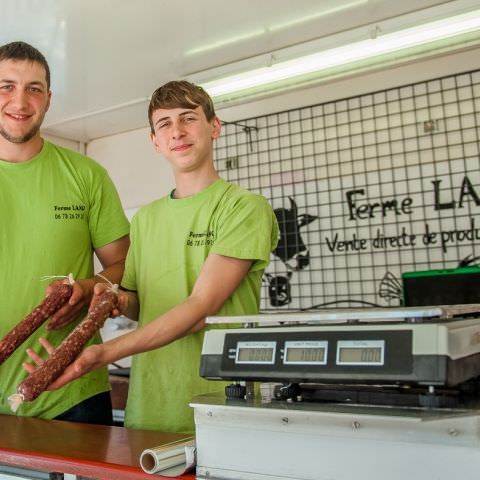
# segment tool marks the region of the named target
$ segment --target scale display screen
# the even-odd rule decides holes
[[[235,364],[274,364],[275,360],[276,342],[272,341],[242,341],[237,343],[235,358]]]
[[[287,365],[325,365],[327,362],[328,341],[285,341],[284,350],[283,363]]]
[[[200,374],[203,378],[233,380],[248,380],[264,382],[299,383],[386,384],[402,382],[412,383],[421,377],[421,381],[429,381],[431,364],[416,357],[413,351],[413,328],[423,327],[427,324],[408,324],[408,330],[399,329],[397,325],[391,328],[391,323],[387,325],[370,325],[366,328],[353,324],[345,326],[334,324],[325,326],[307,325],[300,327],[291,326],[265,327],[238,329],[212,329],[207,332],[204,348],[202,352]]]
[[[372,340],[337,341],[337,350],[336,361],[337,365],[358,365],[362,366],[375,365],[384,365],[385,344],[385,340]]]

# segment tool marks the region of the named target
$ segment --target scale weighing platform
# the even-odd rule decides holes
[[[480,320],[474,316],[480,311],[480,304],[439,307],[414,307],[394,309],[343,309],[237,317],[211,317],[206,322],[213,324],[243,323],[247,328],[213,328],[205,333],[200,372],[204,378],[235,381],[226,394],[198,396],[192,400],[195,416],[197,444],[197,476],[201,479],[286,479],[309,480],[444,479],[459,478],[467,480],[480,478]],[[242,398],[244,382],[259,381],[274,386],[269,397]]]

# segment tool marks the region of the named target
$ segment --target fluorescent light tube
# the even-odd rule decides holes
[[[372,59],[388,54],[393,54],[410,48],[428,44],[460,35],[470,33],[480,29],[480,9],[468,13],[432,22],[376,37],[297,58],[289,60],[211,81],[199,82],[209,93],[213,97],[219,97],[269,85],[278,82],[324,71],[336,67],[368,59]]]

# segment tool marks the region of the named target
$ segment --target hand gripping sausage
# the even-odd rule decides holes
[[[93,298],[86,317],[79,324],[63,341],[54,351],[48,359],[17,386],[17,393],[12,395],[8,399],[12,410],[16,411],[19,405],[24,401],[32,401],[38,397],[52,383],[60,376],[70,363],[74,361],[81,351],[86,343],[103,324],[117,304],[116,285],[114,288],[106,290]]]
[[[27,316],[11,330],[5,336],[0,342],[0,365],[36,330],[52,315],[62,307],[69,299],[72,293],[72,285],[61,283],[54,287],[54,290]]]

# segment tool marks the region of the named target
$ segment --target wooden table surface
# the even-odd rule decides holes
[[[140,454],[144,449],[154,447],[175,440],[187,437],[189,435],[141,430],[42,419],[0,415],[0,463],[37,470],[75,474],[100,479],[122,480],[149,479],[161,480],[167,477],[143,473],[139,463]],[[192,480],[196,477],[192,473],[177,478],[185,480]]]

